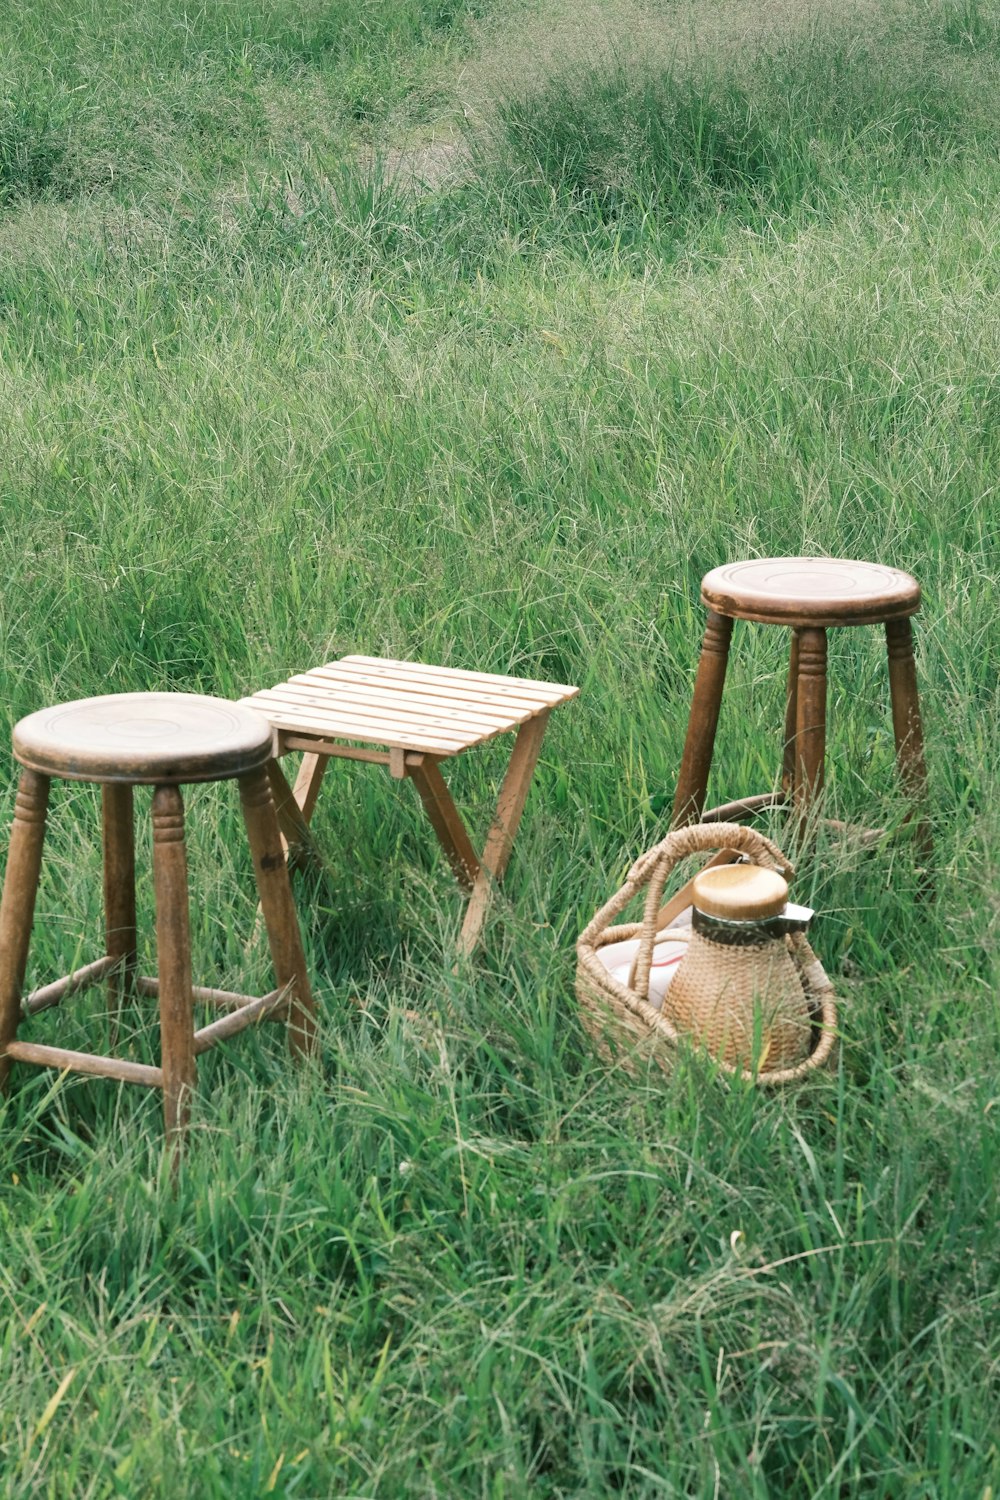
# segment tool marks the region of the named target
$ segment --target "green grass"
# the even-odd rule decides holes
[[[765,32],[748,6],[550,5],[134,4],[14,7],[0,83],[0,654],[7,725],[45,703],[104,691],[171,688],[238,695],[350,649],[579,682],[582,697],[554,717],[506,888],[477,965],[452,974],[458,906],[415,797],[372,766],[332,767],[316,819],[334,874],[302,896],[303,927],[322,1016],[321,1065],[295,1075],[273,1030],[204,1058],[190,1151],[175,1189],[163,1169],[156,1099],[109,1084],[19,1069],[0,1113],[0,1492],[14,1496],[811,1496],[982,1500],[1000,1486],[998,868],[1000,322],[997,7],[912,0],[818,17],[791,7]],[[794,894],[821,911],[814,940],[844,1000],[840,1067],[804,1089],[771,1096],[717,1086],[696,1056],[637,1081],[597,1061],[571,998],[575,936],[662,827],[679,760],[702,621],[699,577],[726,557],[803,552],[873,557],[916,573],[926,600],[916,625],[935,831],[935,904],[922,904],[906,834],[871,855],[828,833],[803,858]],[[828,807],[848,820],[899,825],[882,642],[860,628],[832,636]],[[192,788],[188,800],[198,976],[244,990],[268,983],[231,788]],[[96,793],[57,788],[29,984],[92,957],[101,929]],[[767,788],[778,770],[785,641],[749,625],[739,630],[718,738],[717,799]],[[31,1035],[85,1048],[104,1039],[99,994],[32,1022]],[[456,762],[455,793],[474,820],[488,816],[505,746]],[[455,149],[453,178],[415,190],[404,167],[441,142]],[[156,1045],[138,1016],[123,1045],[146,1058]],[[7,757],[0,816],[8,826],[15,782]],[[148,932],[153,898],[144,869],[139,902]]]
[[[103,0],[86,8],[60,0],[44,0],[39,5],[14,6],[3,24],[5,48],[0,60],[0,206],[41,197],[72,197],[97,191],[125,196],[189,170],[201,173],[236,171],[293,143],[301,149],[343,141],[359,124],[376,122],[411,96],[421,97],[431,73],[441,68],[455,32],[476,8],[474,0],[351,0],[287,0],[276,6],[254,7],[231,0],[192,5],[174,0]]]

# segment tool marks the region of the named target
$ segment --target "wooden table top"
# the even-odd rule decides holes
[[[442,757],[454,756],[578,695],[578,687],[398,660],[352,655],[311,670],[243,699],[242,703],[266,716],[274,727],[299,737],[311,736],[420,752]]]

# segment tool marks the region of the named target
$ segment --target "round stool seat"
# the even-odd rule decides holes
[[[256,711],[213,697],[180,693],[126,693],[82,699],[44,709],[23,718],[13,729],[13,750],[18,761],[28,769],[61,779],[162,785],[231,779],[265,764],[272,753],[273,730],[267,720]]]
[[[912,576],[898,569],[861,561],[808,557],[786,557],[735,562],[718,567],[703,577],[702,601],[719,615],[765,623],[820,627],[876,623],[912,615],[920,609],[920,586]]]

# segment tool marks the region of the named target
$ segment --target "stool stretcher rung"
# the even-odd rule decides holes
[[[256,1021],[279,1018],[274,1013],[285,1007],[291,987],[286,986],[256,999],[194,1033],[194,1052],[199,1055],[219,1042],[236,1035]]]
[[[141,1084],[149,1087],[162,1088],[164,1080],[162,1068],[135,1063],[128,1060],[73,1051],[56,1047],[15,1040],[7,1044],[6,1053],[12,1059],[37,1065],[78,1072],[125,1082]]]
[[[192,985],[191,992],[195,1004],[206,1004],[230,1010],[238,1010],[247,1005],[254,1003],[259,997],[196,985]],[[158,998],[160,988],[160,980],[152,976],[143,976],[136,979],[135,988],[140,994]]]
[[[786,806],[790,800],[787,794],[783,792],[757,794],[735,800],[701,812],[699,821],[703,823],[716,822],[736,822],[771,808]]]
[[[79,968],[66,976],[31,992],[22,1002],[22,1009],[25,1014],[31,1015],[59,1004],[63,999],[92,987],[98,983],[123,961],[113,957],[105,956]]]
[[[782,792],[759,794],[736,800],[703,811],[700,816],[701,823],[719,823],[738,822],[755,817],[759,813],[773,808],[786,807],[790,804],[790,796]],[[888,831],[883,828],[862,828],[839,819],[824,816],[820,820],[821,824],[838,834],[856,838],[863,848],[873,845],[885,839]]]

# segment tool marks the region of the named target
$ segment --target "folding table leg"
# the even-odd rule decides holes
[[[244,820],[253,858],[255,874],[278,989],[290,986],[288,1043],[292,1056],[298,1058],[315,1051],[316,1041],[315,1007],[287,867],[282,859],[279,834],[268,777],[259,771],[251,771],[238,778]]]
[[[290,868],[297,869],[307,864],[321,870],[325,865],[310,826],[320,787],[328,761],[328,757],[307,752],[303,758],[294,788],[290,786],[277,759],[271,758],[266,767],[279,825]]]
[[[311,821],[320,789],[329,761],[329,757],[318,753],[306,752],[302,757],[294,788],[294,799],[308,825]]]
[[[487,838],[461,930],[458,947],[463,956],[470,954],[477,945],[489,906],[493,885],[501,882],[509,861],[546,729],[550,711],[546,709],[520,726],[499,796],[495,816]]]
[[[421,764],[413,766],[409,773],[415,784],[436,834],[456,878],[465,889],[472,893],[477,879],[481,875],[480,863],[446,783],[436,762],[425,756]]]

